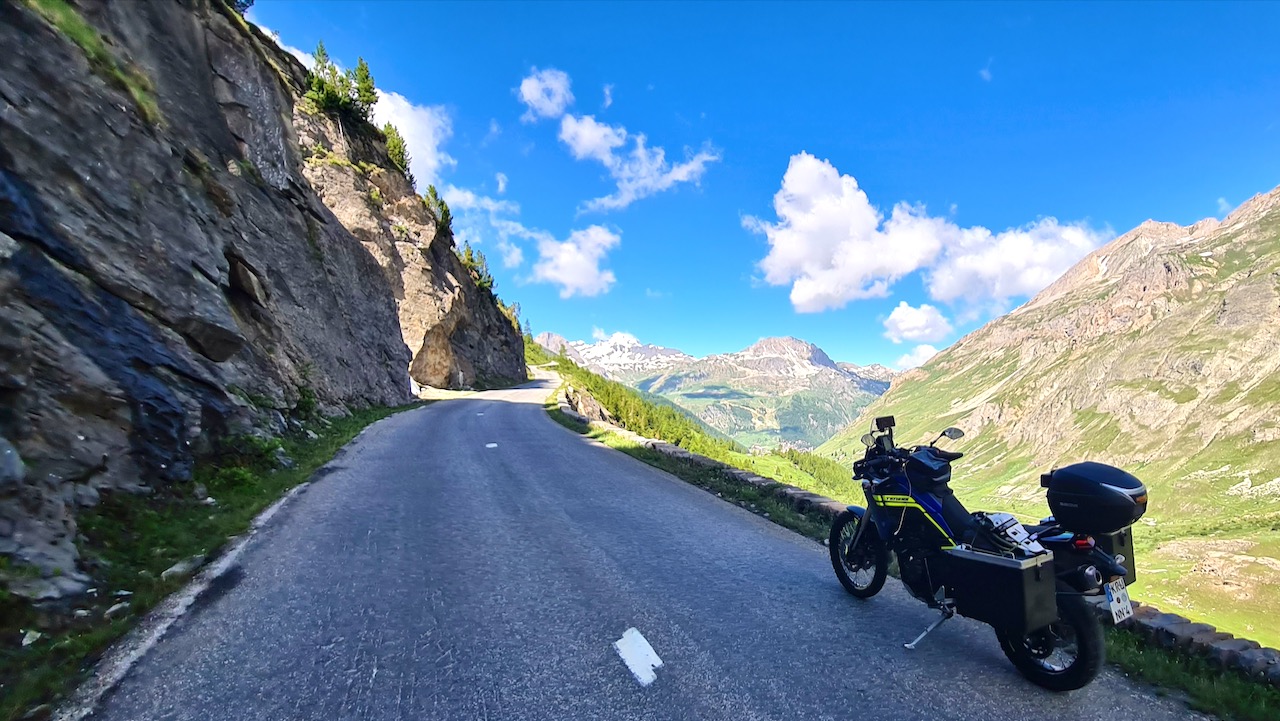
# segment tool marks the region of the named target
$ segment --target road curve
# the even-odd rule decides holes
[[[862,603],[840,589],[823,547],[552,422],[541,405],[553,386],[542,382],[443,402],[380,421],[344,450],[315,483],[257,534],[235,568],[139,662],[91,718],[109,720],[232,719],[786,719],[1053,719],[1133,721],[1194,717],[1182,706],[1108,671],[1081,693],[1052,694],[1026,683],[1004,659],[989,628],[960,618],[946,624],[912,653],[901,646],[933,619],[892,580],[878,597]],[[653,684],[642,686],[612,646],[634,626],[664,661]]]

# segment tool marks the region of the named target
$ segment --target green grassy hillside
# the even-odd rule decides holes
[[[1280,607],[1280,192],[1252,200],[1220,224],[1210,221],[1188,228],[1150,222],[1094,253],[1027,305],[969,335],[919,369],[904,375],[850,427],[817,449],[819,454],[845,462],[863,451],[858,439],[875,415],[896,415],[901,442],[926,440],[946,425],[959,425],[969,435],[951,447],[966,452],[952,485],[972,509],[1011,510],[1033,519],[1048,514],[1037,476],[1052,467],[1086,459],[1110,463],[1136,473],[1151,489],[1150,511],[1137,527],[1139,582],[1134,596],[1274,646],[1280,646],[1280,627],[1267,621]]]

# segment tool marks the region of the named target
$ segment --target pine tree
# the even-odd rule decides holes
[[[318,74],[329,65],[329,58],[326,49],[322,40],[318,42],[314,55],[314,72]]]
[[[374,81],[368,65],[361,56],[352,77],[357,111],[367,118],[378,98]]]
[[[414,178],[409,169],[411,159],[404,138],[393,124],[388,123],[383,127],[383,132],[386,138],[386,147],[391,161],[404,173],[410,184],[416,187]]]

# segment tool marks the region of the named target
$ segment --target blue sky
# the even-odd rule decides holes
[[[471,3],[259,2],[249,17],[280,36],[282,44],[310,52],[322,38],[331,56],[348,68],[364,56],[383,92],[376,117],[392,120],[408,135],[420,190],[432,181],[449,197],[457,232],[486,254],[501,297],[519,303],[535,332],[550,330],[574,339],[618,331],[697,355],[737,350],[764,336],[793,335],[816,343],[838,360],[907,366],[1025,300],[1090,250],[1149,218],[1189,224],[1280,185],[1280,53],[1274,50],[1280,3],[987,4]]]

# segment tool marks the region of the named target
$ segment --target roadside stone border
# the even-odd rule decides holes
[[[1234,670],[1260,682],[1280,689],[1280,650],[1262,646],[1254,641],[1236,637],[1209,624],[1192,621],[1178,614],[1166,613],[1147,603],[1134,601],[1134,618],[1121,622],[1120,627],[1131,630],[1159,647],[1206,659],[1217,668]],[[558,393],[557,404],[561,411],[578,422],[605,429],[619,436],[668,456],[720,471],[728,479],[766,491],[799,512],[814,512],[833,519],[847,508],[847,504],[793,486],[787,485],[691,452],[667,442],[642,436],[617,425],[587,418],[574,407],[570,399],[584,395],[584,390],[567,395],[563,386]],[[1086,597],[1098,615],[1110,620],[1111,615],[1103,597]]]

